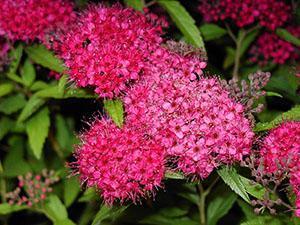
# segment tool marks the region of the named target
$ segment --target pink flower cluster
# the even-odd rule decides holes
[[[141,197],[145,197],[153,192],[155,188],[160,187],[164,174],[164,151],[155,141],[147,138],[140,132],[127,125],[122,128],[119,128],[109,120],[104,119],[95,121],[90,130],[84,133],[81,138],[83,144],[79,148],[77,152],[77,167],[79,171],[81,181],[89,187],[95,186],[100,190],[103,198],[106,203],[111,204],[117,199],[123,202],[130,199],[134,202],[138,201]]]
[[[277,27],[281,26],[290,18],[291,10],[290,6],[283,1],[277,0],[243,0],[245,1],[237,0],[200,0],[199,10],[207,22],[214,21],[231,19],[237,26],[242,27],[252,24],[257,21],[260,25],[268,28],[274,31]]]
[[[268,136],[264,140],[263,145],[260,151],[261,158],[263,161],[264,171],[267,173],[273,173],[281,171],[283,173],[288,173],[290,176],[290,182],[292,186],[297,198],[296,203],[296,215],[300,217],[300,122],[286,122],[271,131]]]
[[[37,38],[41,40],[45,38],[46,33],[56,29],[61,26],[65,26],[75,17],[75,13],[73,11],[73,4],[68,0],[2,0],[0,6],[0,35],[5,36],[14,41],[18,40],[27,41],[32,41]]]
[[[129,8],[122,8],[119,4],[112,7],[107,7],[100,5],[93,5],[79,16],[78,20],[66,31],[60,34],[53,47],[64,61],[69,70],[68,72],[71,78],[78,86],[83,87],[89,86],[95,88],[95,92],[101,96],[111,98],[126,90],[128,86],[138,80],[142,74],[146,71],[148,66],[149,56],[153,50],[161,43],[162,28],[159,21],[156,21],[157,17],[153,15],[148,16]]]
[[[212,171],[216,167],[222,163],[230,163],[241,160],[250,151],[253,135],[249,122],[244,116],[243,106],[235,102],[229,97],[229,93],[223,89],[216,78],[203,78],[201,69],[207,65],[203,62],[198,62],[199,68],[194,68],[187,64],[180,63],[180,66],[175,65],[180,57],[176,54],[160,50],[155,53],[156,59],[151,59],[155,66],[153,66],[153,73],[130,90],[124,98],[126,113],[127,111],[127,123],[138,127],[149,137],[162,145],[166,149],[167,155],[178,159],[177,168],[188,175],[195,175],[202,178],[206,178]]]
[[[264,65],[271,61],[277,64],[283,64],[287,61],[292,59],[296,60],[299,59],[300,53],[299,55],[300,49],[291,43],[284,40],[274,33],[266,32],[259,36],[256,42],[250,50],[251,57],[250,61],[254,62],[258,62],[263,65]],[[300,27],[290,27],[286,29],[290,32],[290,33],[299,38],[300,36]]]

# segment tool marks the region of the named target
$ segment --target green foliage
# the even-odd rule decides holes
[[[300,39],[296,37],[286,30],[287,29],[281,28],[279,28],[276,30],[276,34],[285,40],[299,47],[300,45]]]
[[[207,23],[199,27],[201,33],[205,41],[209,41],[214,40],[220,38],[226,34],[228,32],[225,29],[215,24],[209,23],[211,24],[207,24]]]
[[[0,97],[4,96],[12,92],[14,88],[14,85],[11,83],[3,83],[5,84],[1,84],[0,87]]]
[[[140,11],[142,11],[144,7],[144,3],[143,0],[124,0],[125,4],[128,6]]]
[[[104,103],[104,107],[106,111],[111,118],[118,127],[122,127],[124,120],[124,114],[123,103],[119,100],[105,100]]]
[[[188,42],[196,46],[196,47],[203,48],[203,50],[205,50],[204,43],[201,36],[200,32],[196,25],[194,20],[186,10],[181,4],[179,1],[175,0],[158,0],[158,2],[168,13],[178,28],[182,33],[187,41]]]
[[[250,199],[247,193],[247,189],[245,185],[240,176],[234,168],[230,167],[231,168],[225,167],[224,167],[220,169],[219,168],[218,173],[225,183],[237,194],[247,202],[250,203]]]
[[[73,178],[66,179],[64,182],[64,202],[66,207],[68,207],[74,202],[80,191],[80,186],[79,181],[77,177],[71,177]]]
[[[41,110],[29,120],[26,123],[26,133],[27,131],[30,146],[34,154],[37,159],[40,159],[41,156],[44,143],[48,135],[50,124],[50,118],[49,113],[50,113],[47,107],[46,107]]]
[[[101,223],[105,220],[110,219],[114,220],[122,214],[127,208],[126,206],[114,206],[110,207],[103,205],[100,209],[98,213],[96,215],[92,223],[92,225],[101,225]]]
[[[0,102],[0,112],[1,112],[7,115],[14,113],[18,111],[24,107],[26,103],[26,100],[24,95],[20,93],[19,94],[13,95],[4,99],[1,101]]]

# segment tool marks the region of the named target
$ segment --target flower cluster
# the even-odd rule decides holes
[[[162,27],[153,15],[148,16],[129,8],[124,8],[118,4],[111,7],[107,7],[100,5],[93,5],[79,16],[78,20],[66,31],[55,37],[59,40],[54,40],[53,47],[57,53],[64,61],[69,70],[68,72],[71,78],[78,86],[83,87],[89,86],[95,88],[95,92],[101,96],[111,98],[121,93],[132,83],[138,80],[140,76],[147,70],[149,57],[151,53],[161,42]]]
[[[251,57],[250,61],[254,62],[258,62],[264,65],[271,61],[276,64],[283,64],[287,61],[292,59],[296,60],[299,59],[299,53],[300,49],[291,43],[286,41],[282,39],[274,33],[266,32],[259,36],[256,42],[250,50]],[[299,38],[300,36],[300,27],[290,27],[286,29],[290,32],[290,33]]]
[[[1,13],[0,16],[0,35],[3,35],[10,39],[14,41],[18,40],[27,41],[32,41],[37,38],[41,40],[45,38],[46,33],[59,28],[60,26],[64,26],[70,23],[74,19],[75,15],[73,11],[73,4],[68,0],[5,0],[1,1],[0,8]]]
[[[30,207],[41,202],[46,199],[48,193],[52,192],[52,188],[50,186],[58,181],[58,177],[54,175],[54,171],[51,171],[43,170],[41,174],[33,176],[32,173],[28,173],[27,175],[23,176],[18,176],[18,187],[12,192],[7,193],[5,197],[9,199],[9,204],[11,204],[26,205]]]
[[[235,161],[242,160],[243,156],[249,153],[251,147],[253,135],[249,122],[244,116],[244,110],[242,105],[233,101],[229,96],[229,92],[223,89],[217,78],[203,78],[201,69],[205,67],[206,63],[202,62],[198,62],[199,68],[184,64],[184,59],[176,54],[161,50],[155,53],[156,59],[151,59],[154,64],[153,69],[153,73],[130,90],[124,98],[126,113],[127,111],[127,123],[136,126],[150,138],[161,144],[166,150],[168,157],[177,158],[177,167],[187,175],[191,175],[203,178],[206,178],[212,171],[216,167],[221,163],[231,163]],[[179,58],[182,61],[178,67]]]
[[[103,119],[95,121],[89,130],[83,134],[81,138],[83,144],[78,149],[76,155],[77,160],[76,164],[82,183],[86,183],[89,188],[93,186],[100,190],[103,198],[106,203],[111,204],[117,199],[123,202],[130,199],[134,202],[138,201],[141,197],[145,197],[149,194],[153,193],[157,187],[160,187],[164,174],[164,151],[155,141],[147,138],[141,133],[130,126],[126,126],[119,128],[111,121]]]
[[[297,198],[296,203],[296,215],[300,217],[300,151],[300,122],[286,122],[271,131],[267,137],[264,140],[262,148],[260,150],[260,155],[264,169],[264,172],[268,174],[277,173],[288,173],[290,178],[290,182],[292,186]]]
[[[237,26],[242,27],[252,24],[257,21],[260,25],[268,28],[274,30],[278,27],[283,25],[290,17],[291,10],[289,5],[279,0],[243,0],[245,1],[237,0],[200,0],[199,10],[202,14],[205,20],[209,22],[212,21],[225,20],[229,19],[233,21]]]

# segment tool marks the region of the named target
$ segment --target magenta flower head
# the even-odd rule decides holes
[[[244,27],[252,24],[258,22],[262,26],[266,27],[271,30],[274,30],[278,27],[282,26],[290,17],[291,12],[291,8],[283,1],[279,0],[243,0],[245,1],[237,0],[200,0],[199,11],[203,16],[206,21],[231,20],[239,27]]]
[[[83,87],[89,86],[95,88],[95,92],[101,96],[111,98],[126,90],[127,86],[139,79],[140,75],[147,69],[149,54],[159,45],[162,40],[160,37],[162,30],[159,22],[153,20],[153,16],[148,16],[129,8],[124,8],[120,5],[115,5],[112,7],[107,7],[100,5],[91,5],[89,9],[82,13],[74,25],[58,37],[58,42],[54,43],[54,48],[58,54],[64,61],[69,70],[68,72],[71,78],[78,86]]]
[[[297,209],[295,213],[300,216],[300,157],[300,121],[295,122],[285,122],[280,125],[272,130],[264,140],[262,147],[260,150],[261,159],[264,167],[264,171],[271,174],[276,172],[277,174],[280,170],[283,174],[288,173],[290,177],[290,182],[297,197],[296,204]]]
[[[182,64],[178,68],[176,62],[180,61],[178,56],[170,53],[164,55],[160,54],[161,58],[157,60],[164,63],[155,63],[157,66],[154,73],[147,77],[144,82],[138,84],[124,97],[125,107],[127,114],[127,124],[134,124],[142,130],[150,139],[154,139],[164,147],[169,157],[177,159],[177,168],[187,175],[194,175],[205,179],[212,171],[216,167],[222,163],[233,163],[231,162],[242,160],[243,156],[249,153],[251,147],[253,135],[249,121],[244,117],[243,106],[235,102],[229,97],[229,93],[221,88],[218,79],[214,78],[202,78],[200,70],[188,71],[192,67]]]
[[[160,187],[164,174],[164,150],[153,140],[149,139],[139,132],[126,125],[122,128],[119,128],[109,120],[96,120],[89,130],[82,135],[82,144],[78,149],[76,155],[77,160],[76,164],[82,183],[84,183],[89,187],[96,187],[101,193],[101,195],[107,204],[111,204],[119,199],[121,203],[127,200],[132,200],[135,204],[141,198],[154,193],[156,188]]]
[[[291,43],[286,41],[282,39],[274,33],[268,33],[266,32],[259,36],[256,42],[250,50],[250,54],[252,54],[252,58],[249,60],[255,63],[257,62],[263,65],[267,64],[268,62],[272,62],[276,64],[283,64],[290,60],[298,60],[300,55],[299,54],[300,49],[296,46]],[[300,27],[290,27],[286,29],[290,32],[290,33],[299,38],[300,36]]]
[[[74,19],[75,15],[73,11],[73,5],[71,1],[67,0],[2,0],[0,6],[0,34],[14,41],[20,40],[25,42],[36,40],[34,39],[44,40],[46,33],[59,28],[61,26],[67,25],[70,21]]]

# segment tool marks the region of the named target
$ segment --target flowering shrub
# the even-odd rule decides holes
[[[128,0],[116,2],[112,0],[99,1],[43,0],[3,0],[0,5],[0,185],[0,224],[53,224],[57,225],[118,224],[171,224],[206,225],[299,224],[300,212],[300,105],[299,49],[299,11],[297,1],[263,0],[166,1]]]

